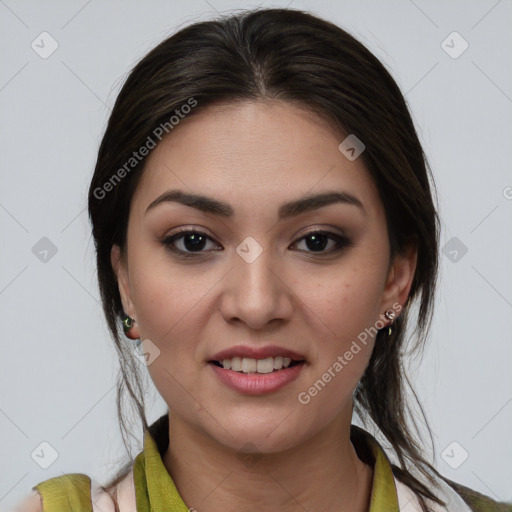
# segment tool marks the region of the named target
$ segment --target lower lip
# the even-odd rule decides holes
[[[259,374],[255,373],[247,374],[221,368],[212,363],[208,363],[217,377],[227,386],[242,393],[250,395],[259,395],[273,392],[282,388],[297,378],[305,365],[303,362],[291,367],[279,370],[279,371],[266,374]]]

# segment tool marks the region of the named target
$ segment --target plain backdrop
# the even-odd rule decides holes
[[[406,96],[437,183],[442,221],[441,282],[437,298],[437,310],[427,351],[413,371],[415,385],[434,432],[437,468],[446,476],[499,500],[511,500],[512,420],[512,169],[512,70],[508,59],[512,43],[512,6],[510,0],[452,1],[402,0],[251,2],[221,0],[157,1],[24,1],[0,0],[1,56],[0,83],[1,139],[0,227],[1,231],[0,316],[0,510],[8,510],[38,482],[69,472],[83,472],[101,481],[113,474],[123,453],[115,410],[115,377],[118,363],[101,312],[94,265],[94,249],[85,208],[87,189],[109,112],[129,69],[152,47],[182,26],[239,8],[286,6],[310,10],[350,31],[386,64]],[[148,413],[152,421],[166,409],[157,396]]]

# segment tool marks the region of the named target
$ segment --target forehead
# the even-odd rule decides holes
[[[295,105],[278,101],[235,103],[209,107],[183,120],[156,147],[148,157],[143,174],[134,196],[133,207],[143,209],[166,190],[175,189],[211,196],[234,205],[235,213],[252,214],[263,207],[274,214],[280,204],[302,196],[330,190],[344,191],[357,196],[371,209],[382,211],[377,191],[361,157],[351,162],[337,148],[345,136],[314,114]]]

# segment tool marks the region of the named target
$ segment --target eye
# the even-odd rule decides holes
[[[172,251],[180,256],[187,257],[194,257],[210,251],[205,249],[209,241],[210,243],[214,240],[203,232],[193,229],[180,229],[177,233],[169,236],[162,240],[162,244]],[[304,243],[308,249],[299,249],[305,252],[324,254],[329,254],[340,250],[351,245],[351,241],[346,236],[323,230],[316,230],[308,233],[292,244],[294,246]],[[213,243],[214,247],[219,244]],[[331,246],[326,250],[330,243]]]
[[[172,251],[186,257],[191,256],[195,256],[194,252],[199,254],[207,251],[203,251],[208,241],[213,241],[209,236],[202,232],[194,229],[180,229],[178,233],[168,236],[161,242]],[[178,247],[179,244],[182,247]]]
[[[295,244],[297,244],[304,241],[307,248],[310,249],[305,252],[325,254],[329,254],[340,250],[351,245],[350,240],[345,236],[323,230],[316,230],[308,233],[297,241]],[[329,241],[333,242],[329,250],[325,250],[327,245],[329,245]]]

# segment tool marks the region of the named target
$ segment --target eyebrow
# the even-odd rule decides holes
[[[339,203],[356,206],[364,213],[366,212],[362,203],[357,197],[347,192],[341,191],[329,191],[318,194],[306,196],[300,199],[285,203],[281,205],[278,211],[278,216],[280,220],[318,209],[332,204]],[[203,195],[186,193],[179,190],[169,190],[154,200],[146,209],[146,214],[152,209],[161,204],[169,202],[176,202],[194,208],[203,212],[227,218],[234,216],[234,210],[230,204]]]

